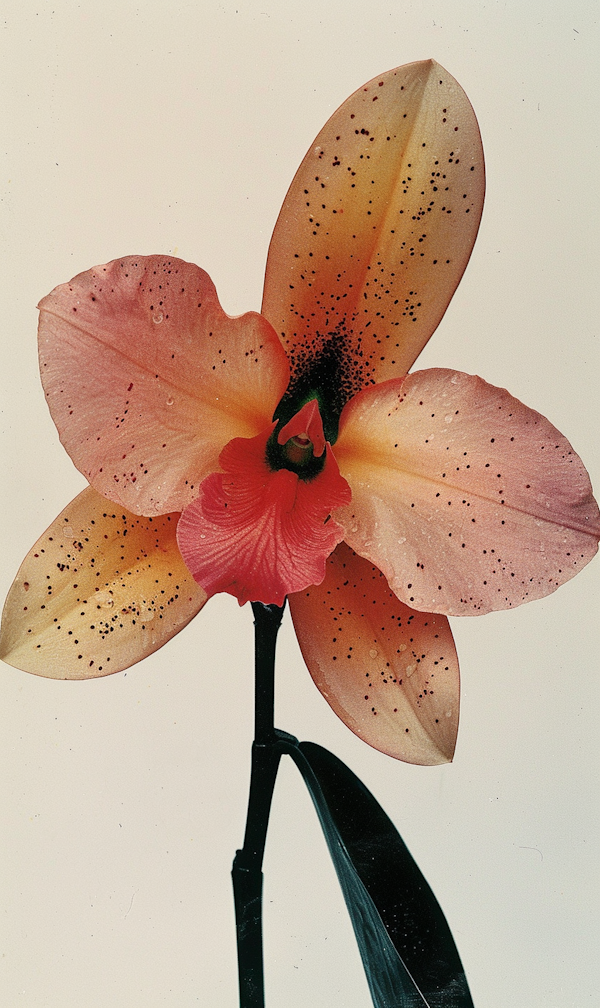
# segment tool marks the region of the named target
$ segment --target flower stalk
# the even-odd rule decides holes
[[[262,865],[274,785],[282,752],[274,726],[274,674],[276,641],[285,606],[265,605],[253,602],[255,633],[255,736],[252,749],[251,778],[246,826],[243,849],[237,851],[232,868],[236,921],[240,1002],[240,1008],[264,1008],[264,983],[262,933]]]

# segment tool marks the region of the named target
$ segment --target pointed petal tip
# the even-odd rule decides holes
[[[320,354],[327,354],[333,334],[344,343],[339,381],[347,398],[367,385],[406,373],[439,323],[467,265],[481,217],[485,186],[483,149],[474,110],[459,83],[434,60],[425,60],[387,71],[356,90],[330,118],[309,149],[287,193],[269,248],[262,310],[288,349],[296,374]],[[335,302],[321,296],[324,291],[335,292]]]
[[[443,616],[417,612],[405,605],[394,595],[381,572],[342,542],[328,559],[323,583],[289,597],[290,608],[300,647],[313,680],[337,716],[359,737],[374,748],[394,758],[418,765],[437,765],[452,761],[457,737],[460,687],[458,660],[448,620]]]
[[[38,540],[22,564],[6,599],[2,621],[0,654],[8,665],[45,678],[77,680],[101,677],[128,668],[161,647],[194,617],[208,598],[186,569],[176,544],[175,529],[178,515],[164,515],[157,519],[139,517],[113,505],[90,487],[77,497]]]

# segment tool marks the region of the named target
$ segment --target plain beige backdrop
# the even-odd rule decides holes
[[[36,374],[36,302],[51,289],[86,268],[129,253],[170,253],[207,268],[230,315],[259,307],[269,237],[287,187],[308,145],[329,115],[351,92],[382,70],[434,56],[463,84],[479,117],[487,157],[488,191],[482,226],[470,265],[446,316],[417,366],[446,366],[480,374],[548,416],[569,438],[600,484],[598,448],[597,159],[598,17],[592,0],[565,2],[333,0],[170,1],[8,0],[2,24],[7,122],[3,175],[2,428],[2,594],[33,541],[85,483],[59,445]],[[251,734],[251,613],[218,596],[180,636],[129,672],[82,684],[48,681],[1,667],[2,888],[0,1003],[10,1008],[235,1008],[237,995],[230,862],[243,834]],[[445,909],[466,968],[477,1008],[594,1008],[598,1003],[598,759],[597,610],[600,564],[594,563],[555,595],[515,611],[453,622],[463,674],[462,720],[455,763],[438,769],[402,765],[365,746],[336,719],[309,680],[288,623],[283,629],[278,668],[278,724],[332,749],[362,777],[394,819]],[[268,1008],[369,1008],[369,996],[344,908],[311,808],[292,767],[285,766],[278,787],[266,861],[265,922]]]

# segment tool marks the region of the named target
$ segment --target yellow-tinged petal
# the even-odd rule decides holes
[[[327,560],[325,580],[319,585],[289,596],[291,612],[302,652],[314,681],[334,711],[354,733],[375,748],[396,758],[416,764],[433,765],[451,761],[454,751],[458,726],[459,700],[459,672],[457,656],[448,620],[443,616],[414,611],[397,599],[379,570],[342,543]]]
[[[43,676],[59,679],[84,679],[107,675],[125,669],[158,649],[182,629],[203,606],[207,598],[183,563],[176,541],[177,513],[151,518],[139,517],[111,503],[88,487],[61,513],[27,555],[10,590],[3,613],[0,646],[0,657],[14,667]]]
[[[477,233],[484,197],[484,162],[479,130],[472,107],[460,86],[440,65],[430,60],[404,66],[379,76],[352,95],[329,120],[309,150],[290,187],[277,222],[269,250],[262,311],[277,331],[292,359],[293,371],[301,370],[333,340],[343,361],[337,379],[344,384],[346,399],[366,385],[406,373],[440,321],[465,268]]]

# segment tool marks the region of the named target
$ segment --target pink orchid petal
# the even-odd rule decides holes
[[[254,312],[232,319],[221,310],[213,283],[202,269],[171,257],[127,257],[81,274],[42,299],[39,335],[41,374],[49,406],[63,443],[78,468],[99,492],[138,514],[153,515],[181,509],[196,497],[201,480],[217,467],[219,452],[235,436],[254,436],[266,426],[288,382],[288,366],[280,346],[268,323]]]
[[[266,445],[272,428],[252,439],[235,439],[221,452],[220,463],[224,473],[214,473],[202,483],[199,498],[182,512],[177,534],[180,550],[189,569],[208,595],[223,591],[234,595],[241,605],[249,600],[282,605],[288,592],[297,591],[323,579],[326,559],[343,536],[343,529],[334,520],[327,520],[332,510],[350,500],[349,487],[340,476],[331,448],[327,445],[325,465],[321,473],[307,482],[287,469],[271,470],[265,460]]]
[[[459,672],[457,655],[448,621],[444,616],[415,612],[398,600],[377,568],[341,543],[327,561],[325,580],[318,586],[290,596],[290,607],[301,650],[314,681],[334,711],[353,732],[373,747],[398,759],[417,764],[432,765],[451,761],[454,751],[458,725],[459,699]]]
[[[0,654],[3,660],[21,670],[56,679],[85,679],[103,676],[126,669],[159,648],[184,627],[206,602],[207,596],[194,581],[184,564],[176,544],[177,513],[145,519],[115,506],[89,487],[70,503],[35,544],[21,566],[7,598],[2,619]]]
[[[352,487],[352,504],[335,514],[346,527],[346,542],[378,566],[399,598],[417,609],[454,615],[471,615],[515,606],[546,595],[573,576],[595,555],[600,528],[599,514],[583,464],[565,438],[546,419],[502,390],[488,385],[479,378],[442,368],[415,373],[363,392],[347,405],[340,422],[341,433],[335,449],[340,470]]]
[[[439,323],[466,267],[478,228],[484,197],[484,167],[479,128],[471,105],[458,83],[438,64],[428,59],[384,73],[354,93],[332,116],[310,148],[291,185],[278,219],[269,250],[262,311],[276,329],[291,357],[293,373],[304,367],[328,342],[338,343],[346,399],[367,385],[406,373]]]
[[[278,444],[283,445],[288,440],[301,434],[306,433],[308,440],[312,443],[314,457],[321,457],[325,448],[325,440],[322,421],[317,400],[313,399],[304,405],[298,412],[280,431],[278,435]]]

